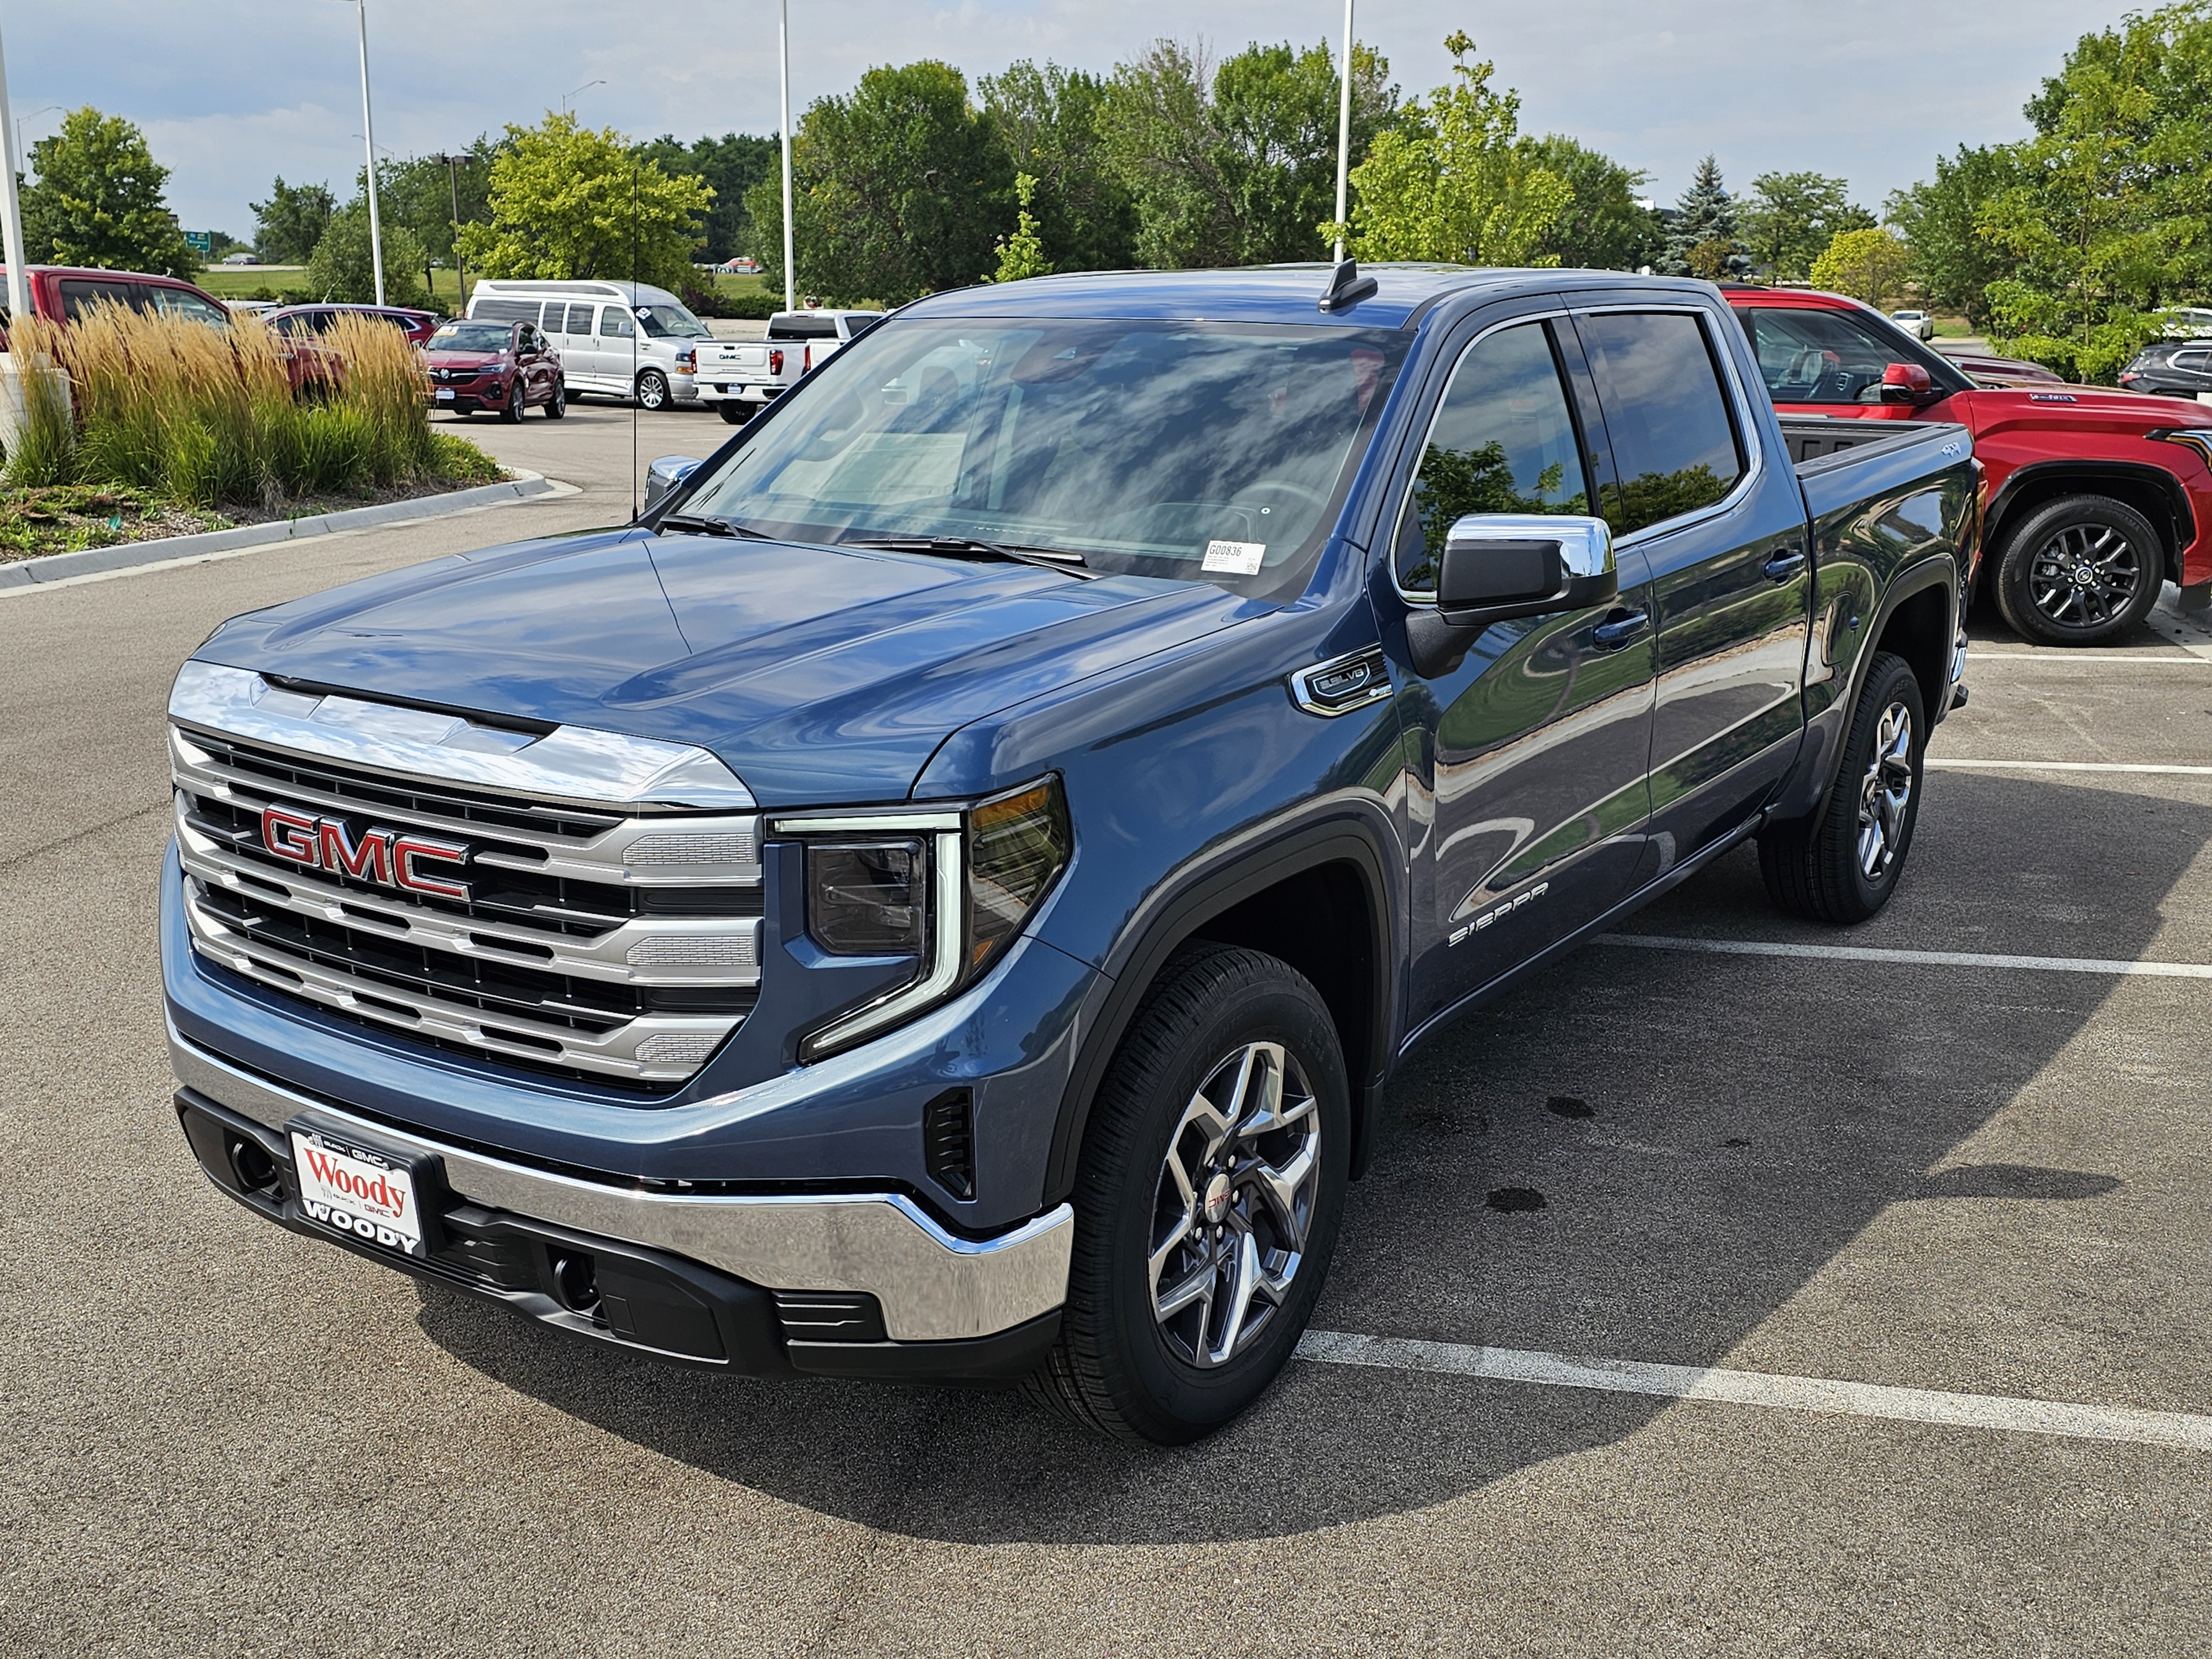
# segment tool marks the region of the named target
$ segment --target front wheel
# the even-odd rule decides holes
[[[636,381],[635,396],[639,408],[648,410],[657,410],[665,406],[670,399],[670,386],[665,376],[659,370],[649,368],[640,373]]]
[[[2155,603],[2164,581],[2164,543],[2149,522],[2134,508],[2110,497],[2082,495],[2060,498],[2033,512],[2008,538],[1991,581],[1999,611],[2017,633],[2038,644],[2086,647],[2107,641],[2139,624]]]
[[[1327,1006],[1308,981],[1280,960],[1255,951],[1206,944],[1181,951],[1164,969],[1114,1056],[1091,1113],[1074,1194],[1076,1234],[1060,1342],[1030,1385],[1033,1395],[1090,1427],[1127,1439],[1182,1444],[1233,1419],[1266,1389],[1289,1358],[1309,1319],[1335,1245],[1348,1170],[1350,1099],[1340,1047]]]
[[[554,421],[564,418],[567,410],[565,380],[556,380],[544,409],[544,416]]]
[[[1813,818],[1776,823],[1758,836],[1761,873],[1771,897],[1781,908],[1807,919],[1850,924],[1870,919],[1887,904],[1902,872],[1917,823],[1928,731],[1921,688],[1910,665],[1894,654],[1881,652],[1874,658],[1851,717],[1838,776],[1822,811]]]
[[[499,409],[499,416],[501,421],[507,423],[520,423],[522,420],[526,408],[526,393],[522,378],[518,374],[509,387],[508,395]]]

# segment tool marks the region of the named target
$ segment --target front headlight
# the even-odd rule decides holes
[[[805,839],[806,933],[825,954],[842,957],[913,957],[915,971],[904,983],[818,1028],[800,1044],[801,1060],[822,1059],[911,1018],[981,975],[1019,932],[1065,868],[1072,854],[1072,833],[1060,781],[1049,776],[970,805],[929,811],[781,817],[771,821],[772,834]]]

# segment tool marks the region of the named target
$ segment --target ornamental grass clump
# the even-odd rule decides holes
[[[398,329],[365,318],[343,314],[318,343],[290,344],[251,318],[219,331],[191,319],[100,306],[67,326],[33,319],[15,325],[12,346],[24,369],[27,417],[6,465],[6,483],[19,487],[84,484],[137,488],[188,508],[236,506],[276,513],[301,499],[499,477],[497,466],[467,442],[430,430],[426,382],[413,346]],[[290,349],[310,352],[298,377],[288,367]]]

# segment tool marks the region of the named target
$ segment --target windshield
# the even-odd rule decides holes
[[[696,316],[680,304],[661,301],[637,307],[637,316],[645,333],[651,337],[710,338],[710,331]]]
[[[513,325],[502,322],[456,321],[440,325],[428,342],[428,349],[497,352],[505,350],[509,343]]]
[[[784,538],[831,543],[881,537],[950,537],[1079,554],[1094,568],[1272,588],[1317,552],[1407,346],[1401,330],[1012,318],[959,322],[908,319],[882,325],[840,352],[684,506],[687,514],[714,515]]]

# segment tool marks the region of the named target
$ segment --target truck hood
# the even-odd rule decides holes
[[[200,647],[198,659],[379,698],[615,731],[698,745],[718,755],[767,806],[902,799],[940,742],[959,726],[1043,692],[1213,631],[1261,607],[1209,585],[1118,576],[1087,581],[1018,565],[623,530],[514,544],[393,572],[234,620]]]
[[[2077,386],[2053,386],[2014,389],[1983,388],[1965,395],[1973,409],[1973,429],[1978,434],[1999,426],[2027,427],[2138,435],[2160,427],[2212,427],[2212,407],[2136,392]]]

